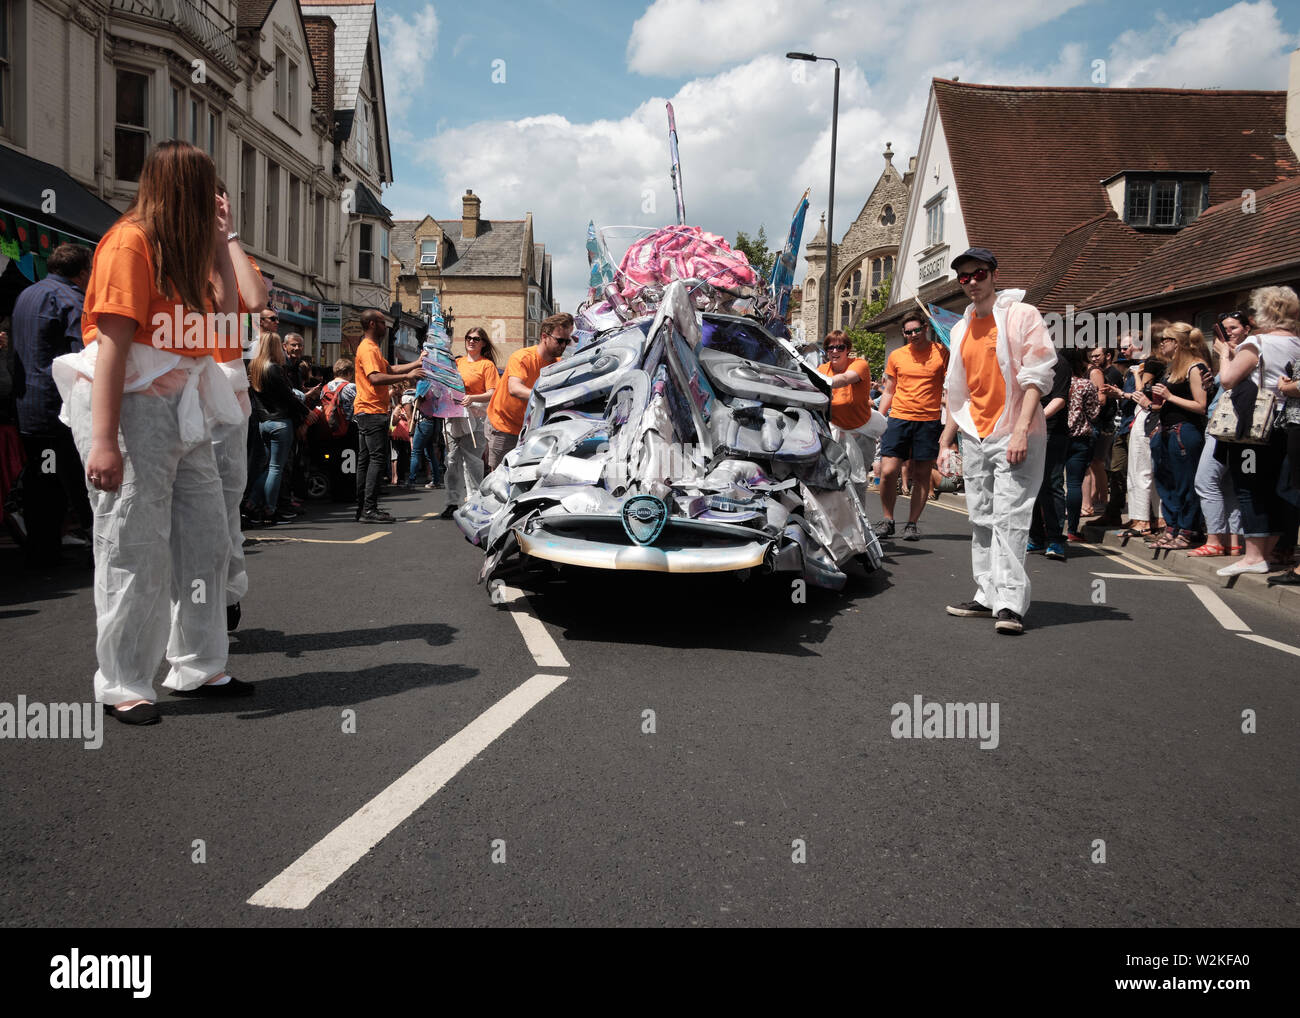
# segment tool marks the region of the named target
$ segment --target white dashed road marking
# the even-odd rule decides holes
[[[537,674],[521,684],[374,797],[249,899],[248,904],[270,908],[303,909],[451,780],[464,767],[523,716],[565,681],[565,676]]]
[[[1200,584],[1188,584],[1189,588],[1218,622],[1227,630],[1237,632],[1250,632],[1250,627],[1223,602],[1216,593],[1207,586]]]
[[[1300,657],[1300,648],[1251,633],[1238,633],[1244,638],[1263,645]]]
[[[541,621],[527,612],[511,608],[510,613],[538,667],[548,668],[568,667],[569,663]],[[521,600],[527,606],[527,599],[523,592],[515,588],[503,585],[501,591],[506,603],[512,605]]]

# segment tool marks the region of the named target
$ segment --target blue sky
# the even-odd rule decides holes
[[[1300,41],[1300,6],[1275,2],[1164,4],[1143,0],[1009,0],[965,6],[944,0],[801,0],[663,0],[595,5],[548,0],[529,2],[432,3],[427,0],[378,0],[395,178],[384,200],[399,218],[458,216],[460,193],[473,186],[488,218],[519,218],[532,211],[536,236],[556,255],[557,297],[568,311],[581,299],[585,262],[581,251],[586,222],[659,225],[672,217],[663,101],[671,98],[677,110],[689,220],[728,238],[765,222],[770,237],[782,235],[802,188],[813,187],[808,240],[824,205],[829,147],[831,75],[818,64],[797,82],[783,52],[808,49],[840,58],[842,67],[835,233],[846,230],[880,173],[884,141],[891,141],[900,166],[915,152],[931,76],[1007,84],[1092,85],[1093,60],[1106,60],[1107,85],[1285,89],[1288,56]]]

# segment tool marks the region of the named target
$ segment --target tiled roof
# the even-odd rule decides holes
[[[1101,286],[1128,271],[1168,239],[1164,236],[1140,233],[1121,221],[1111,208],[1106,213],[1090,220],[1065,234],[1027,289],[1025,300],[1044,313],[1065,311],[1067,305],[1078,305]]]
[[[265,21],[276,0],[237,0],[237,11],[236,24],[238,29],[260,29]]]
[[[358,213],[364,216],[386,219],[391,219],[391,211],[385,207],[378,198],[362,181],[358,180],[355,185],[355,206]]]
[[[412,269],[416,263],[416,243],[415,238],[416,230],[423,220],[394,220],[392,229],[389,236],[390,255],[400,260],[403,270]]]
[[[461,234],[462,220],[437,221],[451,242],[452,252],[442,270],[443,276],[468,276],[519,277],[527,232],[525,220],[479,220],[478,237],[466,240]]]
[[[462,219],[435,221],[445,235],[450,249],[441,271],[442,276],[519,277],[526,233],[526,220],[479,220],[479,236],[471,240],[462,237]],[[404,270],[413,268],[416,263],[415,231],[424,220],[396,220],[390,236],[390,252],[400,260]]]
[[[1293,273],[1300,272],[1300,176],[1256,191],[1254,212],[1250,212],[1239,194],[1203,212],[1197,221],[1169,240],[1133,268],[1080,303],[1089,310],[1142,306],[1184,295],[1240,286],[1251,278],[1290,267]]]
[[[1223,201],[1247,188],[1262,188],[1300,172],[1300,167],[1285,140],[1286,92],[1157,89],[1005,87],[934,79],[933,85],[969,242],[992,249],[1000,260],[1000,286],[1029,286],[1068,229],[1104,214],[1111,206],[1100,181],[1122,171],[1210,171],[1209,201]]]
[[[336,22],[334,70],[335,81],[333,107],[337,111],[354,111],[375,15],[374,1],[359,0],[349,3],[339,3],[328,0],[305,0],[301,5],[304,16],[328,15]],[[336,127],[346,126],[350,130],[350,123],[341,126],[336,122]]]

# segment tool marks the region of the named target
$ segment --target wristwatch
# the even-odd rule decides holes
[[[232,231],[227,236],[227,242],[233,240],[238,239],[239,235],[238,231]]]

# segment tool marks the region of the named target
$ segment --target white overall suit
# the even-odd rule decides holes
[[[951,355],[945,384],[949,414],[963,434],[962,459],[968,509],[972,530],[972,568],[976,586],[975,600],[997,612],[1007,608],[1024,618],[1030,605],[1031,586],[1024,564],[1034,504],[1042,481],[1046,448],[1046,422],[1038,400],[1042,393],[1050,392],[1057,353],[1038,309],[1021,302],[1024,290],[1004,290],[997,295],[993,311],[997,329],[996,353],[1005,388],[1005,403],[991,433],[980,439],[971,412],[970,394],[960,348],[975,310],[972,304],[951,331]],[[1029,430],[1026,459],[1013,466],[1008,461],[1007,450],[1016,421],[1021,413],[1027,385],[1039,390],[1028,395],[1036,404]]]
[[[165,653],[171,666],[164,685],[173,690],[191,690],[225,671],[229,642],[226,630],[224,593],[231,548],[229,524],[212,438],[214,430],[237,427],[243,415],[230,384],[211,357],[190,358],[132,343],[120,410],[119,441],[123,456],[123,480],[117,492],[102,491],[88,485],[94,520],[95,593],[98,668],[94,680],[96,700],[110,705],[135,700],[156,700],[152,679]],[[84,464],[89,455],[92,435],[92,380],[98,343],[91,343],[84,351],[56,359],[51,371],[64,399],[63,413]]]

